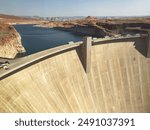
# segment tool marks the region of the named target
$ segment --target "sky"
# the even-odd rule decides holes
[[[150,0],[0,0],[0,14],[7,14],[21,16],[39,16],[48,17],[67,16],[135,16],[150,15]]]

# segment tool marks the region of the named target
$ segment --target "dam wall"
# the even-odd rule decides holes
[[[44,51],[21,59],[17,62],[11,65],[9,70],[0,70],[0,112],[150,112],[150,60],[148,57],[149,37],[130,37],[132,38],[108,39],[98,39],[94,40],[88,39],[84,39],[84,42],[80,42],[66,45]],[[82,45],[87,42],[87,47]],[[84,66],[88,64],[91,66]],[[91,41],[91,47],[89,45]]]

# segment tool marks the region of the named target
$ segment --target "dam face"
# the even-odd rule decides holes
[[[6,77],[1,79],[0,84],[0,112],[150,112],[150,59],[146,57],[136,48],[135,42],[123,41],[122,42],[107,44],[94,44],[91,48],[91,64],[89,72],[87,74],[86,72],[80,58],[80,47],[77,47],[46,58],[38,62],[28,66]],[[137,48],[144,51],[144,40],[139,40],[140,44]]]

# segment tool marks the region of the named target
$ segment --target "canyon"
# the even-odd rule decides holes
[[[80,35],[85,35],[99,38],[110,37],[120,37],[128,35],[144,34],[148,34],[148,32],[150,28],[150,19],[148,18],[143,17],[136,18],[132,18],[116,19],[118,18],[112,19],[102,19],[94,17],[89,16],[83,19],[76,20],[60,21],[51,21],[34,19],[15,16],[4,15],[0,15],[0,26],[2,29],[0,30],[1,32],[1,40],[0,44],[1,48],[0,57],[5,58],[15,58],[18,53],[22,53],[26,51],[25,50],[21,42],[21,37],[11,25],[20,24],[35,24],[34,26],[50,28],[54,28],[54,29],[66,31],[74,33]],[[8,31],[9,35],[6,35],[8,36],[2,34],[4,29],[4,28]],[[8,28],[13,28],[9,30],[8,29]]]
[[[123,36],[129,34],[145,34],[147,33],[147,29],[150,29],[150,19],[148,18],[135,18],[117,19],[99,19],[95,17],[94,17],[89,16],[84,19],[78,20],[73,20],[62,22],[58,22],[54,21],[46,22],[41,23],[39,26],[44,27],[51,27],[62,30],[66,31],[70,31],[74,33],[83,34],[85,34],[89,36],[98,37],[100,38],[108,36],[113,37],[117,37],[121,35]]]
[[[20,34],[17,32],[13,25],[20,24],[38,24],[39,22],[39,20],[22,17],[9,15],[0,14],[0,58],[11,59],[13,59],[19,56],[19,57],[23,55],[26,51],[22,43]]]
[[[95,37],[102,37],[100,38],[94,38],[88,37],[84,38],[82,42],[71,43],[46,50],[20,58],[14,62],[10,64],[8,70],[0,69],[0,112],[34,112],[39,112],[43,113],[52,112],[69,112],[77,113],[82,112],[129,112],[133,113],[134,112],[150,112],[150,58],[150,35],[146,35],[149,30],[149,19],[144,18],[128,19],[119,19],[121,20],[113,19],[99,19],[92,17],[87,17],[86,19],[80,20],[60,22],[44,21],[39,22],[36,26],[55,28],[76,33],[86,34]],[[12,26],[8,25],[2,25],[0,30],[8,30],[5,37],[4,32],[0,41],[6,40],[6,42],[1,42],[1,48],[9,52],[11,51],[16,53],[7,55],[9,57],[13,55],[13,57],[18,53],[17,48],[20,50],[24,50],[20,42],[20,37]],[[9,41],[16,39],[16,42],[12,42],[11,45]],[[1,51],[1,55],[3,55],[7,52]],[[133,35],[135,36],[128,37],[127,34]],[[135,35],[137,33],[141,35]]]

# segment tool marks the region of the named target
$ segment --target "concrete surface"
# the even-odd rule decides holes
[[[18,61],[10,66],[9,72],[4,70],[0,71],[1,76],[5,76],[0,80],[0,112],[150,112],[150,59],[143,55],[146,50],[145,45],[144,39],[139,40],[140,45],[132,41],[122,41],[117,43],[105,44],[94,44],[91,48],[91,69],[89,73],[86,73],[80,59],[80,43],[76,45],[72,48],[71,45],[67,45],[64,47],[56,48],[52,51],[48,50],[25,58]]]

